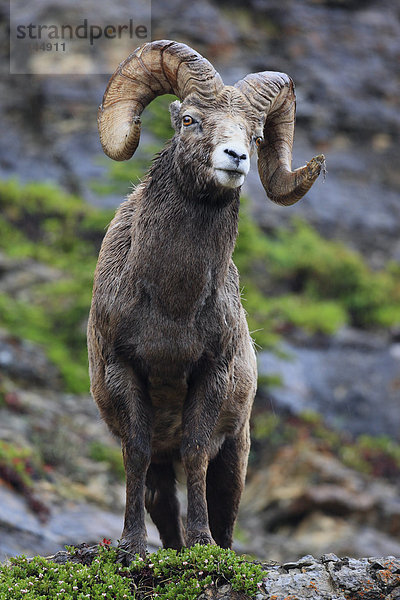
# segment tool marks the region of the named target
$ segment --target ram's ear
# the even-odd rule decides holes
[[[174,129],[177,133],[180,129],[180,124],[181,126],[179,115],[181,104],[178,99],[170,104],[169,109],[171,117],[171,124]]]

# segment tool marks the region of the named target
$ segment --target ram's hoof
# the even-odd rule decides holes
[[[210,544],[215,545],[215,542],[210,534],[206,532],[193,532],[192,534],[188,534],[187,537],[187,546],[191,547],[197,544],[204,545],[208,545]]]
[[[128,539],[122,538],[118,544],[117,557],[117,561],[125,566],[129,566],[129,565],[138,555],[142,558],[145,558],[146,554],[146,546],[145,542],[141,540],[138,542],[129,541]]]

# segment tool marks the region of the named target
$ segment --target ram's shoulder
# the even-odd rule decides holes
[[[144,192],[144,184],[139,184],[127,197],[125,201],[118,208],[115,215],[108,228],[106,237],[114,237],[118,235],[124,234],[124,232],[130,232],[131,227],[139,208],[140,202]]]

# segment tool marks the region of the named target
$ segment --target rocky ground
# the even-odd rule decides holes
[[[351,598],[351,600],[394,600],[399,598],[400,586],[400,561],[392,556],[387,557],[355,559],[351,558],[340,559],[333,553],[326,553],[318,560],[311,555],[302,556],[299,560],[281,563],[275,562],[257,562],[264,572],[264,576],[258,584],[258,594],[250,596],[245,593],[234,591],[229,583],[208,586],[204,592],[199,595],[199,600],[249,600],[250,597],[256,600],[345,600]],[[48,558],[59,565],[63,565],[69,561],[80,564],[89,564],[98,556],[99,546],[88,547],[84,546],[75,550],[74,556],[63,550]]]
[[[396,1],[287,0],[284,7],[274,0],[250,0],[245,9],[239,1],[186,3],[182,0],[152,1],[152,37],[176,39],[189,43],[213,61],[227,83],[233,83],[247,73],[266,69],[286,71],[295,79],[298,102],[294,163],[295,167],[322,151],[327,155],[327,181],[319,181],[301,204],[286,210],[267,202],[254,168],[243,191],[250,197],[253,214],[268,233],[295,214],[311,223],[327,238],[337,239],[362,252],[374,268],[400,260],[400,181],[398,163],[400,113],[398,104],[400,40],[400,15]],[[0,558],[21,552],[50,554],[67,543],[97,542],[104,537],[118,539],[122,525],[123,481],[115,475],[118,465],[107,457],[119,448],[106,431],[89,396],[75,396],[62,392],[59,375],[39,347],[0,332],[0,505]],[[398,472],[361,472],[345,463],[343,457],[304,436],[300,439],[283,439],[279,450],[267,448],[255,441],[256,458],[251,468],[237,536],[237,548],[270,560],[289,561],[310,553],[318,556],[327,552],[352,556],[400,555],[400,509],[398,499]],[[374,332],[346,328],[331,337],[307,336],[296,331],[287,336],[282,347],[286,359],[271,353],[259,353],[260,373],[270,376],[280,375],[281,385],[262,390],[257,403],[270,414],[291,418],[311,410],[321,414],[333,432],[384,435],[399,442],[400,336],[396,329]],[[102,198],[93,191],[92,180],[103,181],[108,177],[96,130],[96,111],[108,77],[102,75],[59,77],[3,75],[0,79],[0,123],[3,134],[0,139],[0,177],[56,181],[66,189],[83,195],[89,202],[115,206],[122,198],[111,194]],[[36,262],[13,264],[7,256],[0,256],[1,290],[22,290],[39,281],[54,280],[58,273]],[[32,449],[28,456],[11,456],[8,444]],[[46,1],[32,5],[32,15],[46,8]],[[151,545],[157,546],[157,533],[149,526]],[[4,36],[1,48],[6,52],[8,41]],[[103,454],[97,442],[109,449]]]

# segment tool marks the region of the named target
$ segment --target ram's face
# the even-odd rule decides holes
[[[176,102],[171,105],[171,113],[173,125],[179,137],[179,151],[181,158],[185,157],[184,163],[194,162],[203,175],[220,187],[225,188],[239,188],[243,183],[250,167],[250,156],[262,141],[263,121],[253,111],[250,105],[236,89],[226,86],[223,91],[212,103],[206,106],[195,98],[188,97],[182,104]]]

